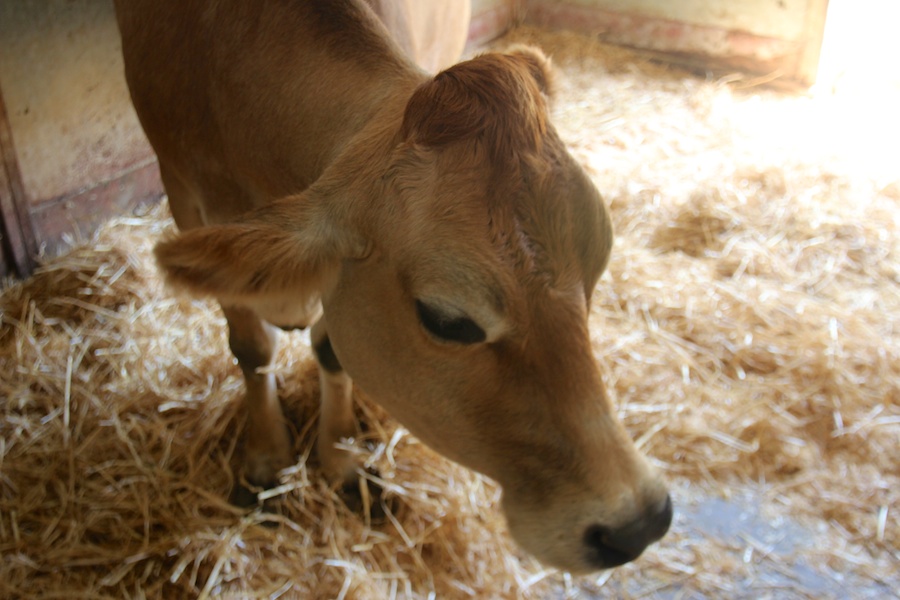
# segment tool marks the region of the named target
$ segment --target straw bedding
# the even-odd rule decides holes
[[[900,279],[898,171],[877,143],[840,135],[869,130],[897,142],[896,122],[879,120],[874,100],[852,113],[842,98],[789,97],[747,86],[741,79],[711,81],[671,71],[583,37],[521,29],[501,42],[534,42],[552,55],[559,75],[555,120],[561,132],[602,190],[611,209],[618,236],[608,274],[600,281],[591,318],[596,354],[621,417],[644,451],[669,475],[677,505],[708,496],[732,497],[753,488],[770,518],[791,517],[808,529],[810,542],[797,552],[817,574],[900,589]],[[91,241],[46,264],[29,280],[7,286],[0,299],[0,598],[89,598],[274,597],[295,598],[518,598],[622,596],[823,597],[835,590],[776,589],[757,577],[758,587],[742,588],[769,559],[765,548],[685,535],[691,523],[679,515],[669,536],[636,563],[599,576],[576,578],[546,570],[515,548],[503,527],[497,485],[432,453],[359,393],[357,410],[368,431],[355,446],[379,472],[394,503],[384,524],[350,512],[321,481],[313,452],[318,384],[308,345],[300,335],[284,336],[278,363],[280,394],[295,427],[298,464],[283,474],[281,487],[266,492],[272,510],[243,513],[226,502],[240,421],[241,377],[227,348],[223,318],[212,303],[171,295],[160,283],[148,251],[171,222],[160,208],[144,217],[114,220]]]

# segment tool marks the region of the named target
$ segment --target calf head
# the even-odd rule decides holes
[[[519,544],[545,562],[577,573],[617,565],[633,559],[667,530],[673,511],[663,483],[623,430],[606,395],[595,360],[588,324],[590,296],[607,262],[612,242],[611,226],[600,196],[548,123],[549,70],[546,59],[536,50],[520,47],[505,54],[487,54],[453,67],[419,86],[407,101],[403,117],[381,127],[378,139],[367,139],[302,195],[277,201],[240,223],[195,229],[157,247],[157,256],[169,279],[192,290],[253,307],[274,322],[289,320],[283,309],[321,299],[329,339],[348,375],[418,437],[447,457],[495,478],[503,487],[503,505],[511,532]]]

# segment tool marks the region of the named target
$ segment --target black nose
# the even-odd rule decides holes
[[[653,512],[620,528],[612,528],[600,525],[593,525],[587,528],[584,535],[584,542],[588,550],[590,561],[599,568],[615,567],[636,559],[649,545],[662,537],[667,531],[672,521],[673,513],[671,498],[667,495],[662,507],[654,507]]]

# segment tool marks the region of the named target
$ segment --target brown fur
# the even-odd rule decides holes
[[[570,570],[584,571],[629,561],[666,530],[672,512],[663,483],[639,454],[614,416],[594,361],[587,321],[590,296],[607,262],[613,238],[609,218],[597,191],[564,147],[548,119],[547,103],[551,87],[550,63],[539,51],[525,47],[483,55],[429,77],[408,59],[365,3],[348,0],[229,2],[123,0],[117,5],[129,84],[139,116],[158,155],[172,210],[183,233],[158,245],[155,256],[170,283],[221,301],[231,328],[230,344],[247,378],[246,478],[268,485],[290,458],[269,364],[278,325],[314,324],[314,342],[323,348],[326,338],[343,370],[322,371],[322,415],[317,449],[326,475],[338,481],[354,478],[355,462],[334,444],[355,431],[349,406],[351,379],[425,442],[452,459],[494,477],[504,488],[504,506],[514,538],[544,561]],[[484,341],[460,343],[440,339],[416,314],[423,303],[449,320],[466,318],[484,333]]]
[[[519,156],[540,152],[540,146],[547,132],[547,115],[544,91],[548,89],[532,76],[533,72],[541,73],[541,83],[549,78],[543,73],[547,67],[546,60],[537,50],[520,48],[517,52],[510,54],[488,54],[475,61],[466,62],[447,69],[417,89],[406,106],[401,134],[408,142],[434,147],[474,138],[488,145],[487,149],[493,161],[499,162]]]

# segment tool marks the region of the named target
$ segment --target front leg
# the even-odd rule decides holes
[[[320,319],[314,326],[311,333],[313,346],[319,367],[321,394],[321,404],[317,451],[325,476],[330,483],[339,487],[343,500],[353,512],[361,512],[374,521],[381,522],[384,514],[380,500],[383,494],[381,487],[359,479],[357,475],[358,464],[356,456],[336,446],[343,439],[352,438],[356,432],[356,424],[352,404],[352,381],[342,368],[328,337],[324,320]]]
[[[355,485],[357,480],[356,470],[357,464],[353,455],[335,446],[342,438],[352,438],[357,431],[352,406],[352,381],[343,369],[333,350],[323,318],[312,327],[311,338],[316,358],[318,363],[321,392],[320,417],[318,432],[317,451],[323,471],[328,481],[334,484],[338,483],[345,488],[350,485]]]
[[[245,377],[246,391],[243,408],[246,412],[246,423],[243,435],[243,466],[237,470],[235,487],[232,494],[232,502],[245,507],[256,502],[256,496],[241,483],[244,479],[252,485],[267,488],[277,483],[277,472],[294,463],[290,436],[276,391],[274,374],[262,371],[272,364],[277,342],[278,330],[263,321],[250,309],[231,306],[222,306],[229,328],[229,344]]]

